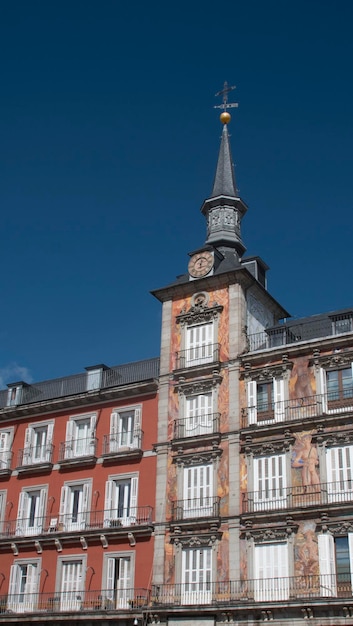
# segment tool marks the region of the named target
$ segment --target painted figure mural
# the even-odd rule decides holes
[[[303,487],[307,488],[312,486],[312,491],[320,491],[320,480],[317,469],[319,464],[318,455],[316,445],[312,444],[312,433],[305,432],[303,433],[297,433],[295,444],[293,448],[292,462],[291,463],[292,468],[297,468],[301,469],[301,478]]]

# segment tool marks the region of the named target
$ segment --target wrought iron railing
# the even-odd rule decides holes
[[[32,446],[20,449],[18,455],[17,468],[23,468],[28,466],[44,464],[53,462],[52,461],[54,446],[50,443],[40,446]]]
[[[352,597],[352,588],[350,576],[322,575],[318,574],[289,577],[226,581],[212,583],[207,581],[179,584],[169,584],[153,585],[151,593],[151,604],[155,606],[162,605],[166,606],[197,605],[211,604],[220,606],[234,603],[247,604],[258,602],[267,602],[303,600],[312,598],[347,597]]]
[[[324,414],[326,415],[343,413],[349,410],[353,410],[353,386],[342,390],[333,390],[323,394],[317,394],[301,398],[296,398],[278,402],[269,402],[252,406],[246,407],[242,409],[242,427],[244,428],[253,424],[261,425],[265,425],[277,422],[285,422],[297,420],[304,420]]]
[[[4,538],[9,537],[16,537],[33,536],[51,533],[81,532],[84,530],[99,530],[133,526],[139,526],[150,525],[152,522],[152,514],[153,510],[151,506],[143,506],[141,507],[123,507],[115,509],[96,511],[83,511],[55,516],[38,516],[29,518],[21,518],[14,520],[0,522],[0,537]]]
[[[176,353],[176,369],[182,369],[197,366],[201,366],[210,363],[219,362],[219,351],[220,345],[216,343],[214,344],[207,344],[184,350]]]
[[[172,503],[172,521],[178,521],[199,518],[218,517],[220,508],[220,497],[210,497],[206,496],[192,499],[179,500]]]
[[[62,441],[60,445],[59,458],[59,462],[68,461],[73,461],[79,458],[88,457],[92,457],[96,456],[97,444],[97,437],[88,437],[86,438],[78,439],[74,439],[63,442]]]
[[[206,434],[210,434],[219,432],[220,422],[220,413],[212,413],[210,414],[195,416],[174,420],[174,439],[200,436]]]
[[[61,592],[33,593],[12,593],[6,596],[0,596],[0,614],[3,613],[57,613],[83,611],[91,612],[112,611],[132,611],[145,608],[149,604],[150,592],[145,588],[121,588],[123,589],[90,591],[78,590]]]
[[[134,429],[129,431],[122,431],[104,435],[103,440],[103,448],[102,452],[103,456],[108,455],[112,455],[125,452],[128,450],[142,450],[142,443],[143,431],[140,429]]]
[[[333,315],[329,317],[313,317],[304,322],[295,323],[294,321],[287,325],[283,324],[257,333],[249,334],[246,338],[248,351],[256,351],[288,345],[302,341],[306,341],[320,338],[345,334],[352,332],[352,312],[347,314]]]
[[[283,488],[278,487],[276,488],[266,487],[262,490],[249,492],[243,494],[242,507],[242,512],[247,513],[265,511],[276,511],[282,509],[316,506],[315,507],[333,504],[351,503],[353,500],[353,480],[343,479],[336,482],[319,484],[306,486],[295,486]]]

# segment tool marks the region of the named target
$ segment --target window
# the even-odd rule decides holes
[[[131,603],[134,598],[134,592],[131,580],[131,557],[127,556],[109,555],[106,559],[106,583],[105,587],[106,591],[106,608],[117,609],[124,609],[129,608]]]
[[[260,423],[265,424],[274,421],[283,421],[285,417],[284,396],[284,380],[281,378],[274,378],[268,382],[260,382],[253,380],[247,382],[248,417],[250,424]]]
[[[41,463],[50,462],[52,457],[52,443],[54,423],[34,425],[26,429],[22,463],[24,465],[29,465]]]
[[[321,386],[323,394],[323,410],[326,412],[338,412],[347,410],[347,407],[353,407],[353,363],[351,366],[335,370],[327,369],[329,370],[321,369]]]
[[[327,490],[328,492],[329,502],[343,502],[353,500],[353,445],[348,445],[346,446],[330,448],[326,449]]]
[[[77,418],[72,418],[67,422],[65,448],[65,459],[76,458],[78,457],[91,456],[95,454],[95,438],[96,414],[88,416],[84,416]]]
[[[106,482],[104,516],[104,523],[107,527],[112,526],[127,526],[136,523],[137,511],[137,496],[138,476],[119,476],[111,479]]]
[[[46,503],[47,489],[36,487],[38,488],[25,489],[20,493],[18,511],[16,526],[16,535],[37,535],[43,533],[44,515]]]
[[[7,604],[9,610],[22,613],[29,612],[35,610],[37,602],[37,598],[39,578],[39,563],[35,562],[17,562],[11,566],[9,587],[8,606]]]
[[[6,470],[10,469],[12,456],[11,449],[12,440],[13,434],[13,430],[8,430],[4,431],[0,431],[0,470]]]
[[[333,334],[339,334],[349,332],[353,331],[352,330],[352,314],[349,314],[345,315],[339,316],[332,318],[333,330]]]
[[[185,423],[185,436],[196,436],[213,432],[212,398],[212,392],[195,395],[186,397],[185,402],[185,412],[186,416]]]
[[[110,429],[109,452],[117,452],[122,449],[126,448],[131,449],[139,449],[141,446],[141,406],[123,409],[118,411],[113,411],[110,418]]]
[[[212,579],[212,548],[204,548],[202,549],[186,549],[182,551],[182,604],[207,604],[211,602],[211,595],[212,591],[211,587]]]
[[[209,464],[205,465],[188,467],[184,467],[184,489],[183,512],[184,518],[212,516],[213,511],[213,466]]]
[[[61,491],[60,508],[59,523],[64,530],[69,531],[81,530],[85,528],[88,522],[89,517],[90,495],[91,485],[88,483],[75,483],[63,485]]]
[[[203,324],[191,326],[186,329],[186,366],[194,366],[209,363],[215,360],[215,356],[214,352],[215,346],[213,345],[214,337],[214,330],[213,323],[206,323],[208,324]]]
[[[83,585],[83,563],[82,559],[69,559],[60,561],[61,566],[60,589],[60,611],[66,611],[79,610],[82,604],[84,588]]]
[[[289,595],[289,579],[288,556],[288,543],[279,543],[277,544],[263,544],[254,546],[255,600],[258,601],[275,601],[288,599]]]
[[[349,533],[345,536],[334,537],[330,533],[318,534],[320,581],[321,595],[328,597],[333,597],[337,596],[337,591],[345,592],[351,595],[353,587],[353,533]]]
[[[22,392],[23,388],[21,383],[20,385],[11,386],[8,391],[7,406],[16,406],[21,403]]]
[[[286,507],[286,472],[285,453],[280,455],[268,456],[254,458],[254,511],[269,510],[273,510]]]

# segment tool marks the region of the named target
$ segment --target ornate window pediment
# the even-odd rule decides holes
[[[309,362],[309,366],[313,364],[319,367],[326,369],[337,369],[347,367],[349,367],[353,361],[353,351],[349,351],[335,352],[333,354],[325,355],[320,356],[320,352],[318,350],[314,352],[313,359]]]
[[[214,301],[209,307],[208,304],[208,294],[203,292],[193,295],[191,307],[187,310],[182,310],[180,314],[176,318],[176,322],[184,326],[192,325],[211,322],[216,319],[223,310],[223,306]]]
[[[353,521],[342,520],[340,521],[331,521],[323,517],[321,521],[316,526],[316,531],[325,533],[328,532],[334,536],[345,536],[349,533],[353,533]]]
[[[294,437],[290,439],[281,440],[277,441],[255,442],[254,443],[247,441],[241,444],[241,451],[246,453],[248,455],[258,456],[273,455],[287,452],[290,448],[290,444],[294,442]]]
[[[179,393],[186,396],[190,395],[201,394],[210,391],[221,383],[222,377],[215,371],[212,376],[205,378],[196,380],[186,381],[185,378],[179,378],[178,382],[176,387]]]
[[[283,358],[282,363],[271,365],[266,365],[260,368],[252,368],[251,363],[243,363],[244,369],[240,376],[241,379],[250,379],[259,382],[269,382],[275,378],[283,377],[290,372],[293,367],[294,363],[286,358]]]
[[[216,532],[212,533],[204,533],[197,535],[178,535],[171,537],[171,541],[177,546],[181,546],[183,548],[193,548],[213,546],[216,542],[216,541],[221,539],[222,533],[220,532]]]
[[[252,523],[248,521],[245,524],[245,528],[241,530],[241,538],[252,539],[257,543],[273,542],[287,540],[291,537],[291,535],[297,532],[299,524],[294,523],[292,519],[288,519],[286,525],[287,526],[280,526],[269,528],[270,527],[258,528],[253,528]]]
[[[173,461],[179,465],[202,465],[210,463],[215,462],[220,455],[221,457],[222,451],[219,447],[212,450],[189,454],[178,454],[174,457]]]

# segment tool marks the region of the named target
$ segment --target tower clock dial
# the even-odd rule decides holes
[[[197,278],[205,276],[209,273],[213,266],[214,262],[214,258],[212,252],[208,251],[205,251],[194,254],[189,261],[188,268],[189,273],[193,278]]]

